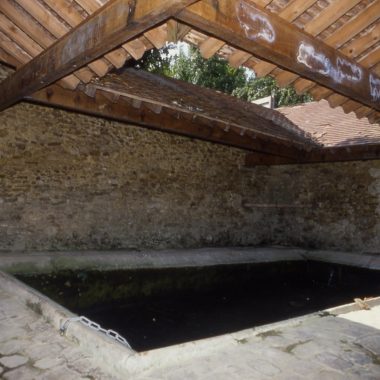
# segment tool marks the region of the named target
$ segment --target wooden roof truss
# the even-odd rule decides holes
[[[139,59],[147,49],[162,47],[166,41],[185,40],[199,46],[202,55],[207,58],[215,54],[223,55],[233,66],[246,65],[260,75],[273,75],[281,86],[293,83],[298,93],[309,91],[317,99],[326,98],[333,107],[341,105],[346,112],[354,111],[358,117],[367,117],[372,121],[378,121],[380,116],[380,51],[379,34],[380,0],[325,0],[321,2],[314,0],[197,0],[1,0],[0,5],[0,60],[14,66],[17,70],[0,84],[0,111],[25,98],[88,112],[99,114],[96,97],[89,97],[81,89],[85,84],[105,75],[114,68],[121,68],[129,58]],[[102,110],[118,108],[116,119],[132,121],[126,117],[138,108],[119,107],[119,99],[102,94],[107,104]],[[156,115],[151,125],[161,128],[167,120],[160,112],[152,112]],[[228,144],[229,136],[222,141],[202,135],[195,130],[186,134]],[[230,145],[256,151],[258,147],[235,140]],[[379,154],[375,148],[370,155],[362,155],[363,159],[373,158]],[[299,162],[305,152],[297,152],[295,161]],[[303,161],[317,161],[310,156]],[[326,161],[331,160],[324,156],[320,156]],[[270,154],[274,155],[276,148]]]

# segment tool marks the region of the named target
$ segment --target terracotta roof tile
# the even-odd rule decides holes
[[[371,124],[367,118],[358,119],[353,112],[345,114],[341,107],[334,109],[330,107],[327,101],[323,100],[317,102],[313,102],[295,106],[276,109],[300,128],[314,137],[317,141],[325,146],[335,146],[365,144],[380,144],[380,124]]]
[[[99,90],[112,92],[122,96],[136,99],[174,109],[178,111],[201,116],[233,126],[259,134],[270,136],[278,139],[308,147],[318,145],[307,131],[306,132],[288,119],[280,112],[251,103],[243,101],[231,96],[212,90],[187,83],[182,81],[160,76],[143,71],[129,68],[119,75],[109,75],[86,86],[95,87]]]

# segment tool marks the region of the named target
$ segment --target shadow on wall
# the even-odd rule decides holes
[[[297,246],[315,249],[330,249],[356,251],[363,251],[375,253],[380,253],[380,160],[369,160],[367,161],[358,161],[302,165],[294,165],[271,167],[272,175],[282,179],[287,175],[291,177],[294,184],[289,181],[281,182],[287,187],[285,192],[293,195],[293,204],[289,207],[280,207],[276,210],[277,222],[272,229],[272,238],[275,244]],[[342,141],[340,145],[379,144],[379,138],[367,136],[350,138]],[[284,238],[283,230],[287,231]]]

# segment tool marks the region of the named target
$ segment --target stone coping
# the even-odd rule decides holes
[[[153,350],[138,353],[118,343],[104,335],[77,322],[71,322],[65,334],[66,338],[76,343],[84,350],[98,359],[101,366],[120,376],[133,376],[143,371],[149,370],[158,366],[162,367],[176,365],[180,365],[185,360],[192,360],[225,347],[232,347],[238,341],[248,336],[253,336],[277,329],[292,326],[296,326],[303,321],[315,318],[321,318],[325,315],[338,315],[351,312],[360,309],[358,305],[353,303],[324,311],[282,321],[237,332]],[[68,310],[32,288],[19,281],[9,274],[0,271],[0,288],[27,305],[35,311],[57,330],[57,336],[61,325],[68,319],[76,316]],[[368,305],[373,306],[380,305],[380,297],[366,301]]]
[[[232,247],[227,248],[178,249],[153,251],[79,251],[57,252],[0,252],[0,269],[10,273],[47,273],[58,270],[106,270],[129,269],[175,268],[243,264],[265,263],[287,261],[299,261],[306,260],[345,265],[376,270],[380,270],[380,254],[375,254],[318,250],[310,250],[298,248],[270,247],[254,247],[244,248]]]

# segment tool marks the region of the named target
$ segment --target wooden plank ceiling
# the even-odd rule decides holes
[[[1,0],[0,5],[0,60],[14,66],[19,67],[38,55],[103,6],[119,2],[151,12],[150,21],[141,26],[142,32],[134,36],[126,34],[124,42],[118,43],[114,50],[99,55],[98,59],[91,60],[60,81],[61,86],[74,89],[81,83],[87,83],[95,77],[102,77],[114,68],[121,68],[130,57],[139,59],[147,49],[162,47],[166,42],[181,39],[199,46],[201,53],[207,58],[217,53],[226,58],[232,66],[244,65],[254,70],[258,76],[273,75],[281,87],[293,83],[298,93],[309,91],[317,99],[326,98],[332,107],[342,106],[345,112],[353,111],[360,117],[367,117],[372,121],[377,121],[380,86],[379,80],[380,68],[380,0],[218,0],[218,13],[213,1],[201,0],[178,15],[171,8],[171,14],[196,26],[197,30],[168,18],[169,13],[164,14],[165,7],[176,5],[177,10],[196,1],[174,1],[62,0]],[[216,17],[219,23],[228,12],[224,20],[246,36],[240,42],[233,38],[227,38],[225,25],[210,26],[211,19]],[[209,23],[206,28],[192,16],[197,12]],[[289,46],[294,43],[301,45],[289,55]],[[160,19],[155,14],[165,15],[166,22],[156,26]],[[280,39],[278,43],[268,42],[267,36]],[[276,30],[281,30],[282,34],[270,36]],[[340,53],[338,63],[333,51]],[[258,58],[270,59],[271,63]],[[268,46],[267,53],[261,50]],[[283,54],[278,55],[279,46]],[[102,41],[107,42],[104,35]],[[257,28],[263,29],[257,33]]]
[[[26,97],[31,98],[41,96],[41,92],[34,97],[34,92],[45,88],[45,94],[75,90],[76,97],[83,97],[78,93],[91,88],[85,84],[95,82],[113,70],[123,67],[128,60],[141,58],[147,50],[161,47],[168,41],[185,41],[198,46],[202,55],[207,58],[217,54],[227,59],[232,66],[237,67],[242,65],[254,70],[258,76],[272,75],[280,86],[294,85],[298,93],[310,92],[316,100],[326,98],[331,107],[342,107],[345,112],[354,112],[358,118],[366,117],[369,121],[377,123],[380,119],[380,0],[141,0],[0,0],[0,61],[14,67],[16,72],[0,84],[0,110]]]

